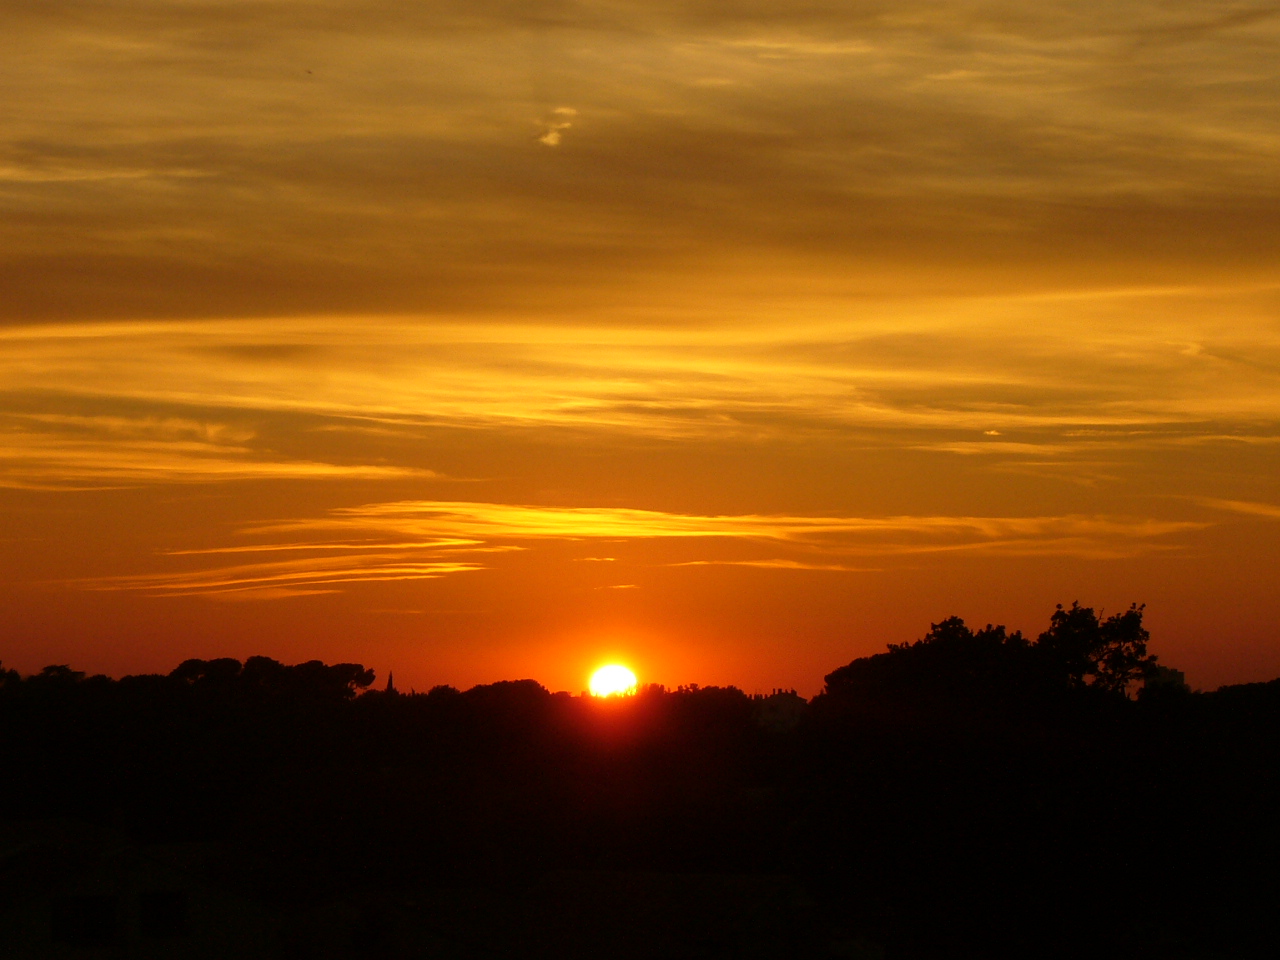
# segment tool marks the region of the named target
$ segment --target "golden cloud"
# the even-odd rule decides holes
[[[302,458],[268,459],[252,445],[255,434],[233,425],[169,417],[126,417],[106,415],[27,414],[0,416],[0,487],[39,489],[80,489],[174,483],[211,483],[242,480],[388,479],[432,476],[431,471],[395,465],[325,463]]]
[[[998,556],[1068,556],[1098,560],[1180,549],[1176,536],[1206,528],[1210,523],[1091,516],[1019,517],[896,516],[892,517],[704,516],[625,508],[562,507],[455,501],[402,501],[336,509],[327,516],[245,526],[242,533],[253,537],[342,533],[348,539],[265,542],[221,548],[167,551],[167,556],[184,557],[215,554],[292,552],[318,555],[181,572],[104,577],[79,582],[90,589],[141,591],[161,595],[263,599],[336,590],[346,583],[424,579],[487,568],[477,555],[511,551],[530,541],[743,541],[768,548],[786,547],[798,556],[751,558],[716,556],[712,546],[710,556],[671,563],[676,566],[731,565],[783,570],[861,572],[880,569],[839,559],[854,557],[888,559],[957,552]]]

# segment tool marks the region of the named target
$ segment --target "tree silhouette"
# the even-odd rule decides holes
[[[290,955],[325,960],[356,956],[597,956],[521,939],[540,909],[575,903],[567,891],[619,878],[794,876],[812,902],[814,938],[831,938],[830,948],[753,949],[748,926],[733,926],[725,943],[691,939],[689,951],[609,945],[615,957],[848,955],[852,934],[881,943],[896,960],[989,960],[1124,955],[1140,960],[1218,956],[1244,960],[1271,955],[1280,936],[1280,885],[1272,865],[1280,858],[1280,681],[1127,701],[1126,687],[1152,669],[1141,605],[1107,617],[1077,603],[1056,609],[1038,640],[992,625],[974,629],[955,616],[931,625],[925,636],[833,670],[823,693],[788,726],[761,723],[764,703],[730,687],[645,685],[632,697],[599,699],[552,692],[530,679],[402,694],[370,689],[374,674],[359,664],[283,664],[269,658],[188,660],[168,675],[88,676],[62,664],[23,678],[0,666],[0,926],[28,893],[54,899],[99,848],[115,859],[123,847],[75,840],[67,863],[8,839],[78,821],[127,834],[146,848],[136,862],[171,861],[267,911]],[[633,903],[639,938],[665,915],[661,901]],[[136,900],[139,920],[156,904]]]
[[[171,678],[194,688],[205,690],[235,690],[258,698],[286,696],[303,700],[350,700],[373,683],[375,673],[359,664],[343,663],[327,665],[317,659],[294,665],[286,665],[268,657],[254,656],[242,663],[234,658],[219,658],[211,660],[188,659],[169,674]]]
[[[1050,619],[1050,628],[1038,637],[1037,646],[1072,687],[1088,686],[1114,693],[1125,694],[1131,683],[1152,675],[1157,658],[1146,653],[1149,634],[1142,624],[1144,605],[1132,604],[1128,610],[1101,621],[1093,609],[1074,602],[1068,610],[1059,604]]]
[[[929,633],[914,643],[889,644],[887,652],[856,660],[826,676],[826,694],[832,698],[865,702],[883,701],[920,703],[922,698],[953,703],[959,700],[974,702],[1018,696],[1044,688],[1043,663],[1021,632],[1008,632],[1003,625],[990,625],[973,632],[960,617],[952,617],[931,625]]]

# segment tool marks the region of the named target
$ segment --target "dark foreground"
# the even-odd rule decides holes
[[[414,695],[368,690],[373,675],[355,665],[285,667],[267,659],[189,661],[169,675],[90,679],[56,667],[24,680],[0,673],[0,953],[7,957],[1081,957],[1274,957],[1279,944],[1280,680],[1195,694],[1141,662],[1149,687],[1131,700],[1100,665],[1069,670],[1049,633],[1033,644],[995,629],[972,634],[955,620],[938,625],[922,643],[856,662],[830,675],[826,692],[808,704],[789,693],[753,699],[732,688],[643,689],[636,697],[602,701],[549,693],[531,680]]]

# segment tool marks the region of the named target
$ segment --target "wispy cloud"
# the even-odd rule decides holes
[[[1102,555],[1159,549],[1159,539],[1206,527],[1204,522],[1097,516],[976,517],[972,516],[899,516],[875,517],[759,515],[695,515],[617,507],[557,507],[454,501],[400,501],[337,509],[326,517],[265,524],[252,529],[257,534],[310,531],[375,531],[387,535],[517,541],[546,539],[589,540],[720,539],[781,543],[809,548],[884,555],[959,550]]]
[[[680,567],[707,566],[739,566],[766,569],[832,571],[837,572],[878,572],[883,568],[877,567],[855,566],[840,564],[808,562],[795,560],[774,558],[774,559],[749,560],[731,559],[682,561],[670,565]]]
[[[172,549],[163,551],[164,556],[203,556],[220,554],[289,552],[344,551],[367,552],[371,550],[424,550],[465,548],[471,550],[482,548],[492,551],[521,549],[517,547],[486,547],[483,541],[476,540],[439,538],[431,540],[412,542],[385,542],[369,539],[351,542],[334,542],[330,541],[258,544],[186,549]]]
[[[113,576],[81,580],[78,585],[87,589],[111,591],[137,591],[159,596],[206,596],[211,598],[237,600],[269,599],[334,592],[349,584],[406,580],[423,580],[482,569],[481,565],[465,561],[416,559],[406,552],[371,550],[356,558],[345,557],[309,557],[304,559],[224,566],[194,571]]]
[[[205,483],[257,479],[302,480],[349,479],[387,479],[434,476],[431,471],[392,464],[343,464],[276,455],[255,445],[253,432],[232,425],[170,417],[71,416],[50,414],[0,415],[0,486],[36,489],[79,489],[144,485],[162,483]]]
[[[547,147],[556,147],[561,143],[563,132],[572,127],[574,119],[577,115],[577,110],[569,107],[557,107],[552,112],[551,118],[543,122],[544,132],[537,140]]]
[[[79,582],[89,589],[138,591],[159,595],[261,599],[337,590],[346,584],[375,581],[428,579],[493,567],[493,556],[537,548],[538,542],[669,542],[687,556],[691,547],[699,557],[665,561],[668,566],[724,565],[800,571],[871,572],[896,559],[958,553],[994,556],[1065,556],[1092,559],[1120,558],[1180,549],[1178,536],[1206,528],[1210,523],[1101,516],[1056,516],[1052,517],[700,515],[615,507],[562,507],[458,501],[400,501],[337,509],[324,516],[246,525],[240,534],[259,539],[288,533],[293,539],[208,548],[167,550],[163,556],[184,559],[235,554],[299,553],[295,558],[184,571],[98,578]],[[769,550],[786,549],[791,557],[727,555],[725,543]],[[602,584],[598,589],[631,589],[635,584]],[[341,532],[343,539],[305,539]],[[873,559],[879,564],[856,563],[853,558]]]
[[[1215,509],[1251,516],[1280,520],[1280,506],[1268,503],[1205,497],[1196,497],[1196,502]]]
[[[1009,296],[864,302],[854,311],[828,300],[784,309],[743,306],[731,326],[700,315],[620,323],[474,322],[453,318],[345,318],[27,327],[0,330],[0,409],[11,408],[9,448],[16,452],[61,443],[203,443],[226,448],[224,459],[252,459],[253,434],[232,423],[304,415],[317,419],[316,432],[396,436],[437,425],[536,430],[547,428],[692,440],[720,437],[784,437],[817,432],[858,431],[863,441],[956,453],[1026,457],[1060,456],[1136,441],[1120,431],[1147,429],[1147,447],[1201,442],[1274,440],[1280,420],[1280,343],[1264,310],[1270,291],[1223,291],[1217,294],[1125,293],[1082,301]],[[71,415],[72,407],[108,403],[130,406],[130,417]],[[1236,317],[1230,339],[1200,317],[1221,311]],[[1207,348],[1191,356],[1181,346],[1188,338],[1206,342]],[[1027,315],[1036,317],[1042,333],[1027,332]],[[1172,335],[1154,338],[1153,325]]]

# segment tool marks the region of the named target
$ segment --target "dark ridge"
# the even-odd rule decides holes
[[[549,691],[531,679],[415,694],[373,689],[374,673],[358,664],[281,664],[268,658],[187,660],[166,676],[88,677],[63,664],[26,677],[0,669],[0,924],[7,956],[482,957],[1161,957],[1270,957],[1279,938],[1280,680],[1196,693],[1147,653],[1141,606],[1106,619],[1076,605],[1058,609],[1038,639],[947,618],[920,640],[836,668],[812,702],[787,691],[753,698],[732,687],[642,687],[633,697],[598,700]]]

